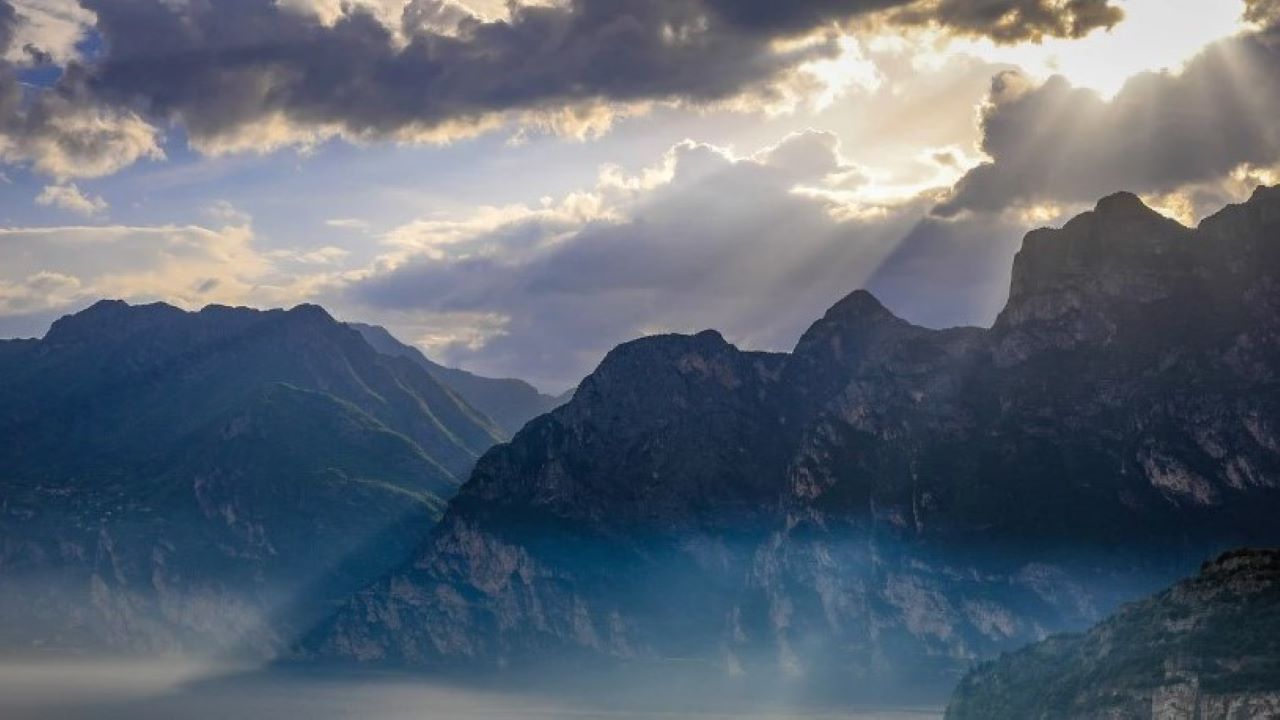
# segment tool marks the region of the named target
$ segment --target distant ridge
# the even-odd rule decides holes
[[[372,347],[385,354],[409,358],[472,406],[494,420],[508,438],[513,436],[531,419],[551,410],[567,401],[567,396],[554,397],[543,394],[527,382],[516,379],[496,379],[479,376],[463,370],[445,367],[432,361],[416,348],[400,342],[383,327],[349,321],[348,326],[359,332]]]

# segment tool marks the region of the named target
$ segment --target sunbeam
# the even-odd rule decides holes
[[[998,45],[987,39],[957,41],[950,50],[969,52],[991,61],[1015,65],[1040,78],[1060,73],[1077,86],[1093,88],[1106,97],[1114,96],[1129,78],[1144,71],[1176,70],[1213,41],[1233,35],[1245,28],[1244,3],[1240,0],[1128,0],[1122,4],[1126,19],[1110,30],[1099,30],[1080,40],[1048,39],[1038,44]]]

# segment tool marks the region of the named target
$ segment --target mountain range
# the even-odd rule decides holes
[[[538,418],[483,456],[411,563],[361,591],[301,644],[301,657],[412,665],[508,668],[549,663],[665,663],[754,679],[792,678],[801,683],[869,694],[892,686],[949,688],[973,661],[1064,629],[1085,628],[1122,602],[1162,586],[1220,548],[1280,541],[1280,209],[1280,189],[1260,188],[1247,203],[1228,207],[1191,229],[1162,216],[1128,193],[1109,196],[1062,228],[1032,231],[1015,259],[1008,302],[992,328],[925,329],[901,320],[863,290],[838,301],[787,354],[742,352],[714,332],[644,338],[619,347],[580,385],[571,402]]]
[[[164,304],[136,306],[105,300],[56,322],[42,339],[0,341],[0,586],[0,643],[6,648],[60,648],[147,652],[178,650],[273,653],[356,589],[406,561],[481,453],[504,437],[506,432],[410,360],[376,352],[362,337],[314,305],[267,312],[213,305],[193,314]]]
[[[437,365],[376,326],[340,323],[316,306],[267,311],[211,306],[198,312],[107,300],[58,321],[42,339],[0,341],[0,648],[13,649],[283,653],[294,660],[492,671],[535,667],[668,669],[773,689],[779,683],[849,695],[945,693],[978,661],[1063,631],[1086,629],[1121,604],[1164,586],[1224,547],[1280,543],[1280,193],[1280,188],[1260,188],[1249,200],[1186,228],[1121,192],[1061,227],[1030,232],[1014,262],[1008,303],[991,328],[926,329],[900,319],[864,290],[841,299],[786,353],[741,351],[714,331],[643,338],[617,347],[570,396],[552,399],[520,381],[487,379]]]

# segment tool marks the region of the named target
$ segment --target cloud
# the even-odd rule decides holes
[[[323,246],[318,248],[305,250],[295,249],[277,250],[266,253],[267,257],[308,265],[338,265],[351,254],[349,250],[334,246]]]
[[[30,163],[39,172],[56,178],[95,177],[112,173],[145,157],[160,158],[162,154],[157,142],[157,131],[133,112],[104,107],[88,96],[82,85],[82,73],[74,66],[68,68],[57,89],[38,90],[24,86],[19,74],[19,64],[10,58],[14,47],[30,26],[29,18],[7,0],[0,0],[0,163]],[[37,52],[26,52],[26,59],[40,62],[54,57],[47,51],[37,48]]]
[[[1280,0],[1246,0],[1246,19],[1264,26],[1272,24],[1280,20]]]
[[[1264,28],[1257,32],[1218,42],[1190,61],[1181,72],[1146,73],[1130,79],[1112,101],[1107,101],[1091,90],[1076,88],[1060,76],[1035,87],[1018,73],[1009,72],[996,76],[982,114],[982,149],[991,159],[971,170],[957,185],[951,198],[938,209],[945,216],[964,210],[987,211],[1042,201],[1083,202],[1117,189],[1156,194],[1173,192],[1186,185],[1218,180],[1243,167],[1267,167],[1280,161],[1280,127],[1273,120],[1280,112],[1280,32]]]
[[[963,33],[987,36],[999,42],[1040,41],[1047,37],[1080,38],[1099,28],[1111,28],[1123,19],[1123,11],[1106,0],[939,0],[931,3],[920,3],[899,13],[899,21],[938,24]]]
[[[37,90],[24,86],[19,74],[20,63],[12,57],[20,42],[25,44],[19,58],[28,62],[45,62],[66,54],[65,40],[55,40],[67,31],[50,31],[47,27],[64,3],[53,0],[44,5],[27,3],[17,6],[7,0],[0,0],[0,163],[30,163],[39,172],[56,178],[95,177],[112,173],[145,157],[158,158],[163,156],[157,142],[157,131],[133,112],[108,108],[88,97],[82,85],[82,73],[73,66],[68,69],[56,90]],[[54,40],[46,40],[50,49],[37,46],[30,40],[52,32]]]
[[[10,3],[4,0],[0,0],[0,53],[7,53],[11,47],[13,39],[17,31],[18,24],[17,12],[15,7]]]
[[[108,203],[98,196],[85,195],[75,184],[71,183],[64,185],[47,185],[36,198],[35,202],[40,205],[57,207],[86,216],[92,216],[105,212],[108,208]]]
[[[801,332],[837,298],[866,285],[914,317],[942,325],[990,321],[1003,297],[1007,267],[1021,229],[996,220],[921,223],[933,201],[928,197],[859,205],[818,192],[856,176],[832,134],[809,130],[749,156],[737,156],[723,148],[691,142],[677,144],[659,163],[631,174],[608,168],[596,188],[540,207],[487,208],[468,217],[427,219],[401,227],[384,237],[389,253],[332,299],[354,316],[372,316],[408,338],[421,339],[434,356],[485,372],[521,376],[554,388],[574,382],[616,344],[643,334],[717,328],[733,341],[754,349],[789,349]],[[931,290],[912,300],[923,286]]]
[[[84,40],[94,21],[94,15],[80,6],[77,0],[11,0],[11,4],[22,20],[16,27],[7,57],[9,61],[36,65],[49,64],[64,65],[80,55],[75,46]]]
[[[73,276],[49,271],[40,271],[24,277],[11,280],[0,279],[0,315],[21,315],[32,311],[64,306],[75,301],[80,297],[82,288],[79,280]]]
[[[151,226],[108,225],[29,228],[0,228],[0,255],[6,259],[0,270],[0,315],[55,316],[69,307],[105,297],[141,301],[162,300],[195,309],[209,303],[269,305],[290,305],[315,293],[314,278],[292,275],[280,270],[269,256],[255,248],[253,232],[247,225],[212,228],[191,225]]]
[[[210,203],[203,208],[203,214],[209,218],[224,225],[233,226],[252,226],[252,217],[239,209],[233,204],[228,201],[220,199]]]
[[[779,53],[769,48],[769,37],[755,37],[709,19],[699,2],[581,0],[562,6],[515,8],[510,19],[491,22],[473,18],[458,21],[466,27],[458,34],[442,34],[434,27],[389,28],[359,5],[326,24],[313,15],[290,11],[271,0],[238,0],[226,3],[172,3],[159,0],[88,0],[110,53],[94,66],[90,86],[107,102],[142,105],[152,115],[181,121],[197,146],[240,148],[248,142],[266,147],[339,134],[351,137],[415,139],[441,129],[462,131],[496,113],[547,111],[605,100],[622,104],[672,98],[711,100],[737,93],[821,52],[821,48]],[[433,3],[415,2],[406,7],[406,22],[423,15]],[[254,134],[246,142],[238,137],[248,129]]]
[[[346,230],[365,231],[369,229],[369,222],[358,218],[332,218],[324,221],[324,224],[328,227]]]
[[[179,123],[194,146],[208,153],[269,149],[333,138],[428,141],[475,134],[513,120],[530,127],[579,136],[598,134],[616,117],[656,102],[705,104],[749,96],[766,105],[790,93],[784,81],[806,63],[835,56],[839,50],[832,26],[873,14],[901,10],[901,22],[923,23],[1010,41],[1051,35],[1074,36],[1114,23],[1118,12],[1107,0],[987,0],[976,4],[949,0],[589,0],[511,5],[482,14],[450,0],[368,0],[346,4],[319,0],[229,0],[215,3],[162,0],[84,0],[73,12],[66,0],[26,0],[16,13],[11,0],[0,0],[6,58],[22,27],[38,29],[35,54],[66,66],[58,85],[22,99],[11,58],[0,71],[0,159],[32,163],[38,171],[59,177],[102,176],[144,157],[160,157],[154,124]],[[102,50],[91,57],[73,57],[89,16]]]

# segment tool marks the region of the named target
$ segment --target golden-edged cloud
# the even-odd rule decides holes
[[[606,167],[595,187],[538,205],[484,208],[468,215],[424,218],[386,233],[384,257],[333,291],[331,303],[394,328],[404,337],[419,338],[435,357],[493,374],[517,374],[549,386],[563,385],[591,367],[612,345],[650,330],[694,331],[713,326],[746,347],[784,349],[834,300],[856,288],[871,285],[912,318],[938,324],[985,321],[994,313],[1007,281],[1003,269],[1021,230],[1001,217],[954,223],[925,220],[931,198],[901,196],[879,206],[861,195],[863,170],[842,157],[840,144],[832,133],[806,130],[745,156],[715,145],[688,141],[677,144],[656,163],[632,172]]]
[[[190,3],[161,0],[87,0],[60,15],[50,10],[66,0],[0,0],[0,88],[11,96],[0,109],[0,151],[6,162],[32,162],[38,171],[60,177],[104,175],[143,157],[159,156],[155,127],[177,122],[195,148],[212,153],[313,144],[338,135],[355,140],[435,141],[470,135],[507,123],[585,137],[603,132],[618,113],[641,112],[652,103],[713,104],[742,99],[749,106],[767,105],[800,90],[828,97],[844,83],[874,84],[875,71],[841,46],[837,28],[869,17],[1010,41],[1079,36],[1115,24],[1121,13],[1109,0],[989,0],[979,3],[927,0],[573,0],[561,2],[499,4],[437,0],[363,0],[346,4],[319,0],[245,0],[234,3]],[[14,67],[23,63],[17,39],[39,23],[56,53],[34,50],[66,70],[54,86],[34,89],[35,100],[17,97]],[[67,41],[87,32],[100,40],[102,51],[89,58],[67,57]]]
[[[288,305],[315,295],[332,277],[305,266],[327,265],[342,260],[346,251],[332,247],[302,251],[264,251],[259,248],[250,224],[230,224],[221,226],[175,225],[138,226],[114,225],[0,228],[0,254],[7,260],[0,268],[0,315],[47,313],[105,298],[147,301],[161,300],[192,309],[211,303],[267,305]]]
[[[1015,71],[996,76],[981,117],[982,149],[989,159],[966,173],[939,211],[948,216],[964,210],[987,211],[1046,201],[1085,202],[1114,191],[1125,190],[1154,195],[1171,193],[1184,186],[1217,183],[1242,167],[1268,167],[1280,161],[1280,130],[1272,119],[1280,115],[1280,51],[1270,28],[1213,43],[1178,72],[1144,73],[1131,78],[1114,98],[1108,100],[1091,89],[1076,87],[1059,75],[1040,85]],[[1207,204],[1220,204],[1224,198],[1217,198]]]

